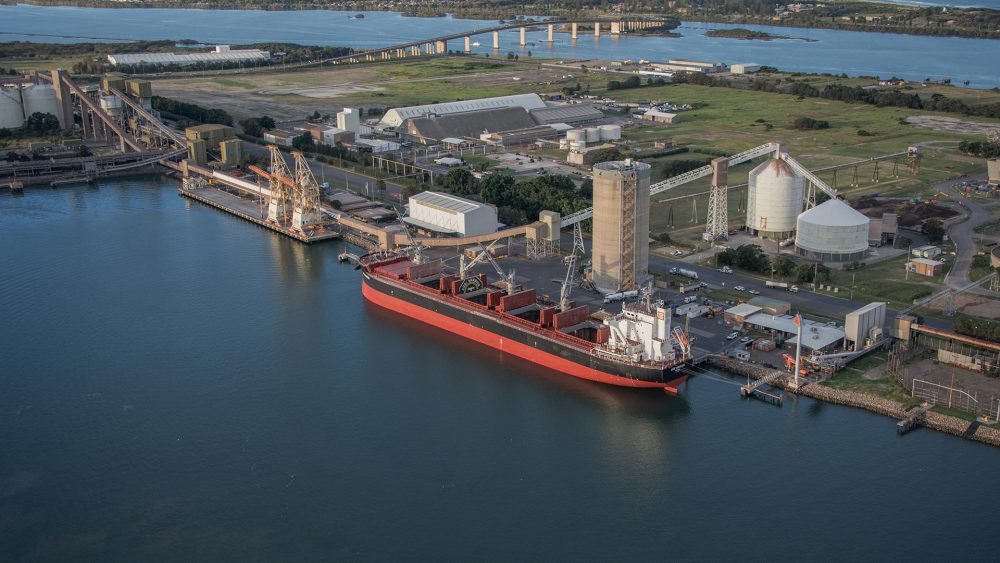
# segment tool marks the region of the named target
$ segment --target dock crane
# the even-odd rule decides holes
[[[582,228],[579,222],[574,223],[574,245],[570,254],[564,261],[567,265],[567,270],[560,290],[559,311],[564,312],[569,309],[570,297],[577,264],[577,251],[579,250],[582,256],[584,252],[582,237]]]
[[[408,250],[412,260],[416,264],[423,264],[423,256],[422,252],[424,247],[413,238],[405,221],[400,217],[398,221],[408,241]]]
[[[515,286],[514,279],[515,273],[513,269],[506,274],[493,257],[491,251],[493,248],[501,239],[497,239],[484,248],[477,256],[467,263],[463,254],[460,258],[459,275],[461,279],[467,278],[470,269],[485,260],[489,262],[503,281],[506,287],[507,295],[513,295]]]

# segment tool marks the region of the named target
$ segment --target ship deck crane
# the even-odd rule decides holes
[[[420,244],[416,242],[414,238],[412,237],[407,225],[401,216],[398,221],[407,239],[409,245],[408,247],[412,253],[412,259],[415,264],[421,264],[423,261],[423,257],[422,252],[424,247]]]

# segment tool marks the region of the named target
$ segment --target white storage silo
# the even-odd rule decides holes
[[[24,124],[19,88],[4,88],[0,90],[0,129],[18,128]]]
[[[840,262],[858,260],[864,257],[868,247],[869,218],[854,209],[839,199],[831,199],[801,214],[797,219],[796,250],[800,255],[815,259]]]
[[[45,84],[31,86],[22,90],[24,116],[28,117],[35,113],[48,113],[54,116],[59,116],[58,104],[54,87],[50,85]]]
[[[600,129],[596,127],[585,128],[586,141],[589,143],[599,142],[601,140],[601,136]]]
[[[586,134],[585,130],[581,129],[573,129],[566,132],[566,138],[571,141],[586,141]]]
[[[601,125],[599,126],[601,141],[613,140],[621,140],[621,125]]]
[[[746,223],[748,230],[764,238],[785,239],[794,232],[798,215],[802,212],[804,195],[804,178],[798,174],[785,162],[777,159],[771,159],[754,168],[749,174],[747,216]]]

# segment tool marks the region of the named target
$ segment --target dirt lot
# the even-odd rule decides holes
[[[466,70],[464,60],[447,60],[346,66],[298,71],[251,74],[221,77],[173,78],[155,81],[154,90],[158,95],[222,109],[239,118],[267,114],[280,121],[299,118],[314,111],[330,113],[344,106],[386,108],[424,103],[528,92],[557,91],[572,80],[564,80],[566,69],[502,65],[482,61]]]
[[[959,133],[978,134],[986,135],[995,130],[1000,130],[1000,124],[994,123],[970,121],[956,118],[941,116],[932,116],[923,115],[919,116],[913,116],[906,118],[907,122],[939,131]]]
[[[944,220],[959,214],[956,210],[944,205],[931,203],[916,203],[906,200],[887,200],[870,198],[860,200],[854,204],[856,209],[869,217],[878,218],[885,213],[897,213],[898,224],[903,227],[913,227],[921,224],[928,219],[935,219]]]

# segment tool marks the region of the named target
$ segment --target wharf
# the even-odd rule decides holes
[[[339,238],[340,234],[336,231],[320,228],[310,232],[300,232],[268,221],[262,218],[261,208],[258,202],[251,201],[218,188],[208,186],[203,188],[189,189],[180,188],[179,193],[184,196],[195,200],[294,239],[306,243],[314,243]]]

